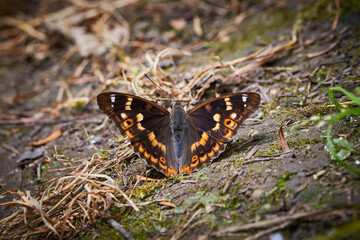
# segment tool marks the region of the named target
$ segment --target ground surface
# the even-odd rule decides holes
[[[356,0],[344,3],[321,1],[314,5],[306,1],[247,1],[240,3],[201,2],[197,5],[186,2],[141,3],[120,1],[86,2],[33,1],[22,9],[15,8],[11,1],[4,1],[4,16],[9,16],[1,32],[2,47],[0,73],[1,111],[0,128],[0,170],[1,184],[8,188],[29,191],[34,197],[44,183],[75,171],[81,172],[75,167],[88,164],[89,169],[105,164],[99,172],[87,170],[82,172],[105,174],[115,180],[122,191],[131,198],[141,211],[123,204],[129,203],[114,192],[118,202],[113,199],[109,207],[100,207],[101,201],[92,206],[93,210],[72,217],[79,222],[63,232],[64,236],[79,238],[124,238],[116,230],[108,225],[105,214],[112,215],[134,239],[258,239],[349,239],[360,239],[360,177],[331,160],[329,152],[325,149],[327,124],[330,117],[338,112],[329,99],[328,87],[339,86],[353,93],[360,82],[360,7]],[[255,91],[261,94],[262,102],[257,112],[245,122],[234,140],[216,160],[190,175],[166,177],[132,154],[127,138],[116,141],[118,131],[112,122],[104,123],[105,115],[99,111],[95,100],[98,93],[110,90],[135,94],[152,99],[167,98],[154,85],[142,77],[143,72],[158,77],[157,82],[176,98],[180,98],[185,92],[187,84],[193,86],[212,71],[216,74],[207,82],[202,84],[189,99],[189,107],[223,94],[240,91]],[[332,138],[342,137],[352,144],[353,153],[343,161],[356,168],[360,169],[360,118],[347,116],[333,126]],[[278,132],[281,126],[290,151],[285,153],[280,141]],[[36,145],[36,141],[58,132],[61,128],[61,135]],[[348,102],[348,98],[339,92],[335,92],[335,98],[340,102]],[[1,210],[1,218],[17,210],[13,208]],[[45,201],[43,208],[45,212],[53,206]],[[2,202],[10,201],[15,195],[5,197]],[[97,151],[93,146],[103,150],[119,148],[113,151]],[[47,224],[36,223],[36,227],[46,228]],[[156,180],[142,181],[141,177],[145,176]],[[9,225],[2,223],[2,234]],[[79,190],[91,192],[85,185]],[[63,204],[65,210],[70,205],[69,201]],[[9,18],[24,21],[12,23]],[[240,59],[252,56],[247,62]]]

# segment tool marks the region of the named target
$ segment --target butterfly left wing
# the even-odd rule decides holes
[[[172,174],[176,174],[178,170],[178,164],[175,159],[174,152],[169,136],[170,128],[170,114],[166,109],[148,100],[135,96],[127,94],[112,92],[98,94],[97,99],[99,107],[116,125],[123,135],[129,138],[136,153],[142,158],[146,160],[149,165],[164,173],[168,176]]]
[[[206,162],[215,159],[219,154],[225,150],[225,146],[234,137],[242,122],[258,109],[261,98],[259,94],[251,92],[240,92],[219,97],[201,104],[188,112],[189,118],[189,122],[192,127],[189,127],[187,131],[187,141],[189,146],[185,156],[179,167],[181,173],[191,173],[194,169],[199,168]]]

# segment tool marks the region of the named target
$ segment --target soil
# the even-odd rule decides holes
[[[98,152],[93,145],[100,149],[114,149],[128,142],[127,138],[116,141],[119,132],[110,120],[101,127],[107,117],[97,108],[96,95],[102,91],[116,91],[134,94],[147,92],[149,99],[167,98],[162,92],[145,79],[140,82],[147,84],[133,89],[130,81],[126,82],[123,76],[132,77],[142,72],[147,58],[154,58],[164,46],[189,51],[192,55],[177,54],[160,60],[159,65],[169,80],[162,85],[176,98],[183,95],[189,77],[216,63],[245,57],[263,48],[271,51],[289,41],[295,28],[297,39],[295,44],[272,55],[271,59],[254,67],[255,60],[235,65],[235,69],[218,67],[214,76],[194,92],[188,108],[223,94],[240,91],[256,91],[262,95],[261,106],[243,125],[234,139],[217,159],[191,174],[167,177],[150,167],[136,155],[124,159],[118,166],[122,174],[121,188],[136,203],[155,201],[141,207],[139,213],[130,207],[123,208],[111,207],[111,214],[119,214],[116,219],[134,239],[360,239],[360,176],[333,160],[326,147],[326,132],[330,118],[339,112],[329,99],[328,88],[337,86],[356,94],[355,88],[360,86],[360,6],[357,1],[341,2],[339,17],[337,21],[337,2],[320,1],[314,5],[309,1],[251,1],[239,2],[238,11],[233,10],[235,0],[222,5],[214,1],[199,2],[199,7],[187,2],[131,3],[125,8],[118,8],[122,22],[126,21],[130,30],[130,41],[154,44],[147,48],[130,45],[108,48],[100,54],[92,51],[87,55],[81,54],[75,40],[47,30],[47,41],[41,41],[32,36],[19,44],[28,52],[9,48],[1,54],[0,77],[1,107],[0,132],[0,170],[1,184],[7,188],[28,191],[33,195],[49,180],[68,174],[82,161],[88,161]],[[351,144],[353,152],[342,161],[360,170],[360,119],[356,116],[346,116],[333,125],[331,138],[344,138]],[[121,235],[105,221],[106,216],[99,216],[94,223],[76,231],[71,237],[82,239],[123,239]],[[4,3],[8,11],[3,14],[11,17],[40,16],[67,7],[60,1],[51,6],[50,1],[32,1],[27,9],[14,10],[13,3]],[[4,48],[7,41],[16,41],[15,27],[3,26],[1,37]],[[61,136],[38,146],[31,144],[52,134],[58,129],[62,131]],[[285,153],[277,134],[281,126],[290,151]],[[349,98],[339,91],[334,91],[337,102],[348,102]],[[202,34],[198,35],[194,24],[196,17],[200,17]],[[100,153],[103,159],[116,158],[118,152]],[[136,176],[144,176],[161,181],[137,181]],[[1,219],[14,211],[2,208]],[[160,205],[157,199],[172,203],[175,207]],[[251,66],[250,71],[234,72],[244,66]],[[12,200],[11,194],[0,201],[4,202]],[[79,99],[70,105],[66,101],[73,98]],[[356,104],[345,104],[347,108],[354,108]],[[82,71],[78,67],[87,61]],[[256,147],[256,153],[246,157]],[[94,27],[84,19],[83,24]],[[108,176],[115,177],[117,173],[111,172]],[[89,139],[85,134],[84,127],[89,134]],[[241,13],[246,13],[241,21]]]

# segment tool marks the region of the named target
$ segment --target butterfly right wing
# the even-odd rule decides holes
[[[261,98],[259,94],[251,92],[240,92],[218,97],[197,106],[188,112],[189,122],[190,123],[186,131],[186,140],[188,148],[185,156],[180,163],[180,173],[190,173],[195,169],[199,169],[203,164],[216,158],[225,150],[226,145],[235,135],[239,128],[241,123],[253,113],[254,113],[260,104]]]
[[[146,160],[149,165],[154,167],[168,176],[172,174],[176,174],[178,170],[178,164],[175,159],[174,151],[172,146],[170,134],[170,114],[166,109],[152,102],[133,95],[113,92],[109,92],[105,93],[102,93],[97,96],[97,101],[100,109],[114,122],[121,133],[129,138],[133,146],[135,152],[142,158]]]

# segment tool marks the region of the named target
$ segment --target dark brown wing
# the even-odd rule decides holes
[[[130,140],[136,153],[141,157],[146,160],[148,164],[163,172],[168,176],[178,172],[178,164],[175,159],[173,145],[171,144],[170,115],[166,109],[154,103],[136,96],[121,93],[111,92],[102,93],[97,96],[97,100],[99,107],[116,125],[123,135],[127,136]]]
[[[218,141],[211,137],[205,132],[197,128],[193,125],[189,124],[185,132],[185,153],[179,164],[179,173],[186,173],[190,174],[193,170],[201,168],[205,163],[210,161],[218,157],[220,153],[224,151],[227,144],[219,141]]]
[[[189,111],[189,125],[191,125],[187,131],[187,139],[186,141],[190,143],[187,151],[186,157],[180,162],[180,173],[184,172],[191,173],[194,169],[199,168],[206,162],[215,159],[220,153],[224,151],[226,144],[234,137],[242,122],[258,109],[261,98],[259,94],[251,92],[243,92],[241,93],[235,93],[219,97],[201,104]]]

